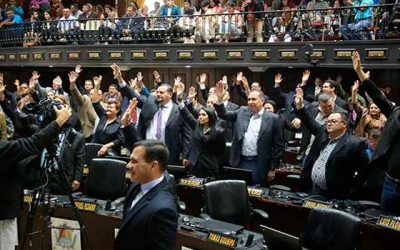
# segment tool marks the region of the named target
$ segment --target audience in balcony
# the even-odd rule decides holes
[[[60,13],[62,13],[63,8],[64,10],[64,5],[63,5],[61,0],[51,0],[51,15],[54,17],[58,17]]]
[[[126,14],[122,17],[120,22],[119,24],[121,28],[122,41],[123,40],[132,40],[136,41],[137,40],[139,35],[143,29],[144,27],[144,22],[140,15],[136,6],[132,5],[127,7]]]
[[[256,42],[263,42],[263,36],[264,18],[264,14],[259,12],[265,11],[264,10],[263,0],[245,0],[243,3],[242,7],[242,11],[246,12],[248,14],[244,14],[244,19],[246,23],[247,34],[247,38],[246,41],[249,42],[253,42],[253,39],[256,38]],[[255,12],[257,13],[252,13]]]
[[[235,10],[235,4],[231,2],[230,2],[225,6],[227,6],[227,10],[222,13],[225,15],[222,15],[222,20],[219,27],[219,31],[220,36],[217,42],[224,42],[228,43],[230,39],[238,38],[242,33],[242,31],[243,21],[242,16],[238,10]]]
[[[7,11],[7,9],[11,9],[15,15],[17,15],[21,17],[21,19],[24,15],[24,11],[22,7],[18,5],[16,0],[9,0],[8,3],[6,3],[5,7]]]
[[[200,16],[197,17],[196,23],[195,34],[196,39],[195,37],[197,43],[201,43],[203,41],[206,43],[210,43],[211,39],[215,39],[215,31],[218,24],[217,23],[218,17],[214,16],[216,14],[215,11],[210,8],[209,2],[208,0],[204,0],[201,4]]]
[[[174,1],[172,0],[165,0],[165,4],[162,6],[161,7],[158,14],[162,17],[169,17],[171,18],[163,19],[167,22],[165,23],[164,24],[165,28],[170,27],[178,21],[182,14],[180,8],[176,5],[174,5]]]
[[[354,6],[355,18],[353,23],[349,23],[346,25],[340,25],[339,30],[345,40],[361,40],[364,38],[362,33],[364,32],[369,33],[368,28],[372,26],[373,24],[372,20],[373,16],[373,10],[372,6],[375,2],[372,0],[358,0],[354,1],[350,0],[347,0],[347,3],[352,6]]]
[[[79,9],[79,5],[76,3],[72,3],[74,4],[71,4],[70,8],[71,12],[71,16],[76,17],[74,18],[79,19],[80,16],[83,12]]]
[[[63,16],[58,20],[57,27],[58,31],[63,37],[68,37],[69,39],[73,40],[80,26],[79,25],[78,19],[77,19],[71,15],[71,12],[69,8],[64,8],[62,12],[63,12]],[[64,41],[68,41],[66,40],[68,39],[64,38]]]

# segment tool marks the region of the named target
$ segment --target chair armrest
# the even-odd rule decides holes
[[[268,188],[272,189],[276,189],[278,190],[290,192],[291,190],[291,188],[286,186],[280,185],[272,185]]]
[[[81,198],[83,194],[82,192],[74,192],[71,194],[74,199]]]
[[[369,208],[375,208],[379,209],[380,208],[380,204],[376,202],[367,200],[361,200],[359,201],[358,201],[361,205],[366,206]]]
[[[268,219],[269,217],[268,213],[265,212],[265,211],[258,209],[253,209],[253,212],[254,214],[259,216],[264,219]]]
[[[179,210],[184,211],[186,210],[186,203],[184,201],[178,200],[177,203]]]
[[[125,197],[121,197],[117,198],[117,199],[113,201],[113,205],[116,207],[124,203],[125,201]]]
[[[202,219],[207,220],[211,220],[212,219],[208,214],[202,213],[201,212],[200,216]]]

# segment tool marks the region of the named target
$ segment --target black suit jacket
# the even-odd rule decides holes
[[[177,165],[181,164],[180,158],[188,153],[191,140],[191,130],[180,114],[178,106],[173,102],[173,107],[165,128],[165,142],[170,152],[169,164]],[[138,106],[142,109],[140,113],[137,130],[140,138],[146,139],[146,131],[159,107],[159,105],[155,97],[151,95],[148,97],[139,95],[129,86],[127,85],[119,90],[129,99],[136,97],[139,102]]]
[[[67,194],[70,189],[72,181],[76,180],[81,182],[84,162],[85,148],[85,142],[83,134],[76,131],[72,128],[68,128],[65,133],[65,138],[61,146],[61,153],[59,158],[62,166],[66,174],[67,180],[67,185],[63,180],[61,176],[62,172],[55,173],[52,185],[52,192],[59,194]],[[69,189],[65,190],[67,186]]]
[[[152,189],[139,200],[131,210],[130,208],[133,201],[140,188],[140,184],[133,184],[128,193],[125,201],[123,218],[121,224],[118,234],[115,240],[115,249],[132,249],[139,250],[168,249],[173,249],[175,245],[177,226],[177,210],[172,188],[168,183],[168,181],[165,177],[162,182]]]
[[[366,152],[367,146],[366,141],[352,135],[346,132],[341,138],[331,154],[326,164],[326,172],[327,194],[328,198],[344,199],[356,196],[363,186],[368,172],[368,162],[369,160]],[[321,151],[329,142],[329,137],[324,125],[321,125],[314,120],[303,108],[297,112],[304,125],[315,135],[315,139],[305,163],[301,178],[306,187],[312,185],[311,174],[315,162],[319,156]]]
[[[263,115],[257,143],[257,160],[259,165],[265,166],[265,171],[279,167],[284,147],[281,129],[279,126],[279,119],[277,115],[270,112],[264,112]],[[234,132],[231,150],[230,153],[230,162],[231,166],[236,167],[239,165],[243,139],[251,117],[251,112],[248,107],[243,106],[235,111],[226,111],[223,104],[214,104],[215,108],[220,118],[234,123]]]
[[[227,142],[231,142],[233,139],[233,130],[234,124],[232,122],[226,121],[225,124],[225,137]],[[234,111],[240,108],[239,107],[239,106],[232,102],[228,101],[226,108],[227,111]]]
[[[400,179],[400,153],[398,150],[400,147],[400,107],[397,107],[386,98],[370,79],[366,79],[362,84],[368,94],[372,99],[375,104],[379,107],[382,112],[388,119],[379,139],[376,149],[373,154],[370,164],[373,167],[379,167],[387,172],[392,178]]]
[[[39,154],[45,146],[52,138],[56,137],[60,129],[56,122],[52,122],[52,123],[31,137],[10,141],[0,140],[0,160],[1,164],[0,169],[0,220],[8,219],[12,219],[18,216],[20,210],[22,205],[23,187],[23,178],[22,173],[23,171],[21,167],[17,167],[17,162],[31,155]]]

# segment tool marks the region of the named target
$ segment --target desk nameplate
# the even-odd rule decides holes
[[[203,185],[203,181],[198,179],[190,179],[182,178],[179,180],[179,184],[192,187],[201,187]]]
[[[249,187],[248,188],[247,187],[249,196],[253,197],[260,198],[262,197],[263,191],[262,189]]]
[[[387,216],[381,215],[378,220],[376,224],[380,226],[392,229],[398,231],[400,231],[400,219]]]
[[[24,194],[23,201],[25,203],[32,203],[33,199],[33,196],[29,194]]]
[[[75,201],[75,205],[77,209],[84,211],[92,212],[96,212],[98,209],[98,204],[94,202],[85,201],[81,201],[77,200],[79,201]]]
[[[211,231],[207,236],[207,240],[216,244],[224,246],[224,247],[233,248],[237,247],[238,242],[238,238],[235,237],[230,235],[226,235],[222,233],[214,231]]]
[[[311,200],[305,200],[303,204],[303,207],[312,208],[332,208],[333,204],[331,203],[321,201]]]

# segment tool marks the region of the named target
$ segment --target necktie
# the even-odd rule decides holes
[[[137,111],[135,108],[132,112],[131,117],[131,121],[135,126],[137,123]]]
[[[164,106],[162,105],[160,105],[160,107],[158,111],[156,122],[156,139],[160,140],[162,135],[162,113]]]

